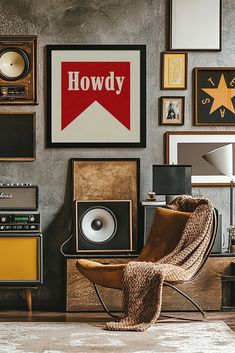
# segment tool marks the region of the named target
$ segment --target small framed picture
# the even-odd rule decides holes
[[[187,52],[171,52],[162,52],[161,62],[162,64],[162,72],[161,89],[166,90],[187,90],[187,72],[188,60],[188,56]]]
[[[194,69],[194,80],[195,84],[194,91],[194,124],[197,126],[235,126],[235,67],[200,67]]]
[[[160,115],[159,124],[162,125],[183,125],[184,123],[184,115],[185,97],[183,96],[174,96],[176,97],[168,96],[163,96],[165,97],[160,97]]]

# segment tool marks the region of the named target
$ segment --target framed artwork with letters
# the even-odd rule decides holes
[[[207,125],[211,126],[220,125],[235,125],[235,68],[227,67],[225,68],[208,67],[204,68],[194,68],[194,80],[195,84],[194,93],[195,97],[194,112],[194,119],[195,125]]]
[[[146,147],[146,45],[47,45],[47,114],[48,120],[47,147]]]

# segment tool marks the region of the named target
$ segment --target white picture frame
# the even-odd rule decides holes
[[[202,155],[216,148],[232,143],[235,152],[235,131],[179,131],[167,131],[165,135],[166,141],[166,149],[165,160],[166,164],[183,164],[192,165],[192,186],[230,186],[230,178],[218,172],[215,167],[212,166],[202,158]],[[234,157],[235,160],[235,153],[233,153]],[[234,166],[235,168],[235,161]]]
[[[222,0],[170,0],[170,17],[169,50],[204,51],[221,51],[221,33],[222,11]]]

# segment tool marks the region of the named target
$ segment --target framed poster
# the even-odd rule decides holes
[[[195,103],[194,106],[194,117],[195,125],[209,125],[213,126],[218,125],[235,125],[235,68],[211,68],[194,68],[194,83],[195,81],[194,96]]]
[[[137,238],[139,215],[140,189],[140,158],[125,158],[121,159],[117,158],[108,158],[104,159],[96,158],[75,158],[71,160],[72,166],[72,197],[73,201],[78,200],[132,200],[133,248],[138,248],[142,245],[138,242]]]
[[[0,161],[33,161],[36,159],[35,146],[35,113],[0,113]]]
[[[146,45],[47,45],[47,112],[48,118],[47,147],[146,147],[146,141],[146,52]]]
[[[160,125],[170,125],[175,126],[179,125],[180,126],[184,124],[184,113],[185,97],[181,96],[163,96],[165,97],[160,97],[160,117],[159,121]]]
[[[162,52],[162,56],[161,60],[162,66],[162,72],[161,89],[166,90],[187,90],[187,76],[188,58],[188,54],[185,52]]]
[[[170,17],[169,49],[172,50],[197,51],[221,51],[221,33],[222,11],[222,0],[170,0]]]
[[[233,144],[234,168],[235,168],[235,131],[197,131],[199,132],[191,131],[183,131],[179,132],[166,132],[165,136],[166,140],[166,149],[165,162],[168,164],[185,164],[192,165],[192,186],[230,186],[230,178],[217,171],[217,169],[204,160],[201,156],[212,150],[231,143]],[[235,169],[234,173],[235,176]]]

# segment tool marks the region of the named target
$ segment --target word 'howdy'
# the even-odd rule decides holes
[[[115,119],[128,130],[132,127],[130,126],[131,78],[131,67],[130,62],[119,61],[109,62],[78,62],[61,62],[61,79],[62,83],[61,92],[61,111],[62,115],[61,120],[61,130],[63,130],[89,108],[85,116],[90,113],[95,125],[96,116],[96,112],[102,109],[106,119]],[[79,119],[76,125],[79,126]]]
[[[115,76],[115,72],[110,70],[109,75],[105,76],[80,76],[80,72],[78,71],[69,71],[68,74],[68,90],[71,91],[78,91],[80,90],[85,91],[89,91],[87,90],[91,89],[94,91],[101,91],[104,89],[108,91],[114,91],[118,95],[121,93],[123,84],[125,77],[123,76]]]

